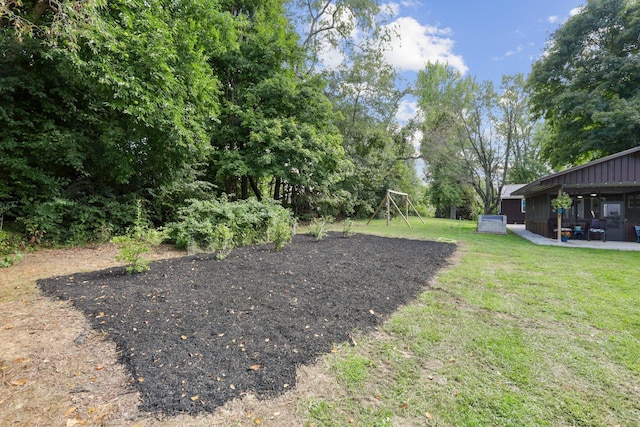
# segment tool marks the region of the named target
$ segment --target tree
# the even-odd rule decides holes
[[[537,116],[545,119],[552,138],[545,140],[541,154],[556,167],[578,164],[639,145],[640,128],[640,61],[638,61],[640,24],[640,2],[624,0],[589,0],[579,13],[571,18],[551,36],[548,50],[534,65],[528,81],[532,94],[532,107]]]
[[[223,80],[222,111],[219,125],[211,133],[212,151],[209,157],[209,180],[217,183],[222,190],[233,197],[245,199],[252,195],[259,199],[265,197],[265,192],[293,207],[298,213],[309,209],[313,199],[319,197],[333,177],[343,157],[339,134],[334,125],[331,105],[323,94],[324,81],[312,76],[308,78],[295,73],[296,64],[305,61],[304,51],[299,48],[297,35],[287,22],[282,1],[273,0],[257,4],[250,2],[228,2],[225,7],[243,27],[243,35],[236,50],[212,56],[210,61],[213,71]]]
[[[353,39],[353,34],[356,29],[366,35],[364,40],[372,40],[381,38],[376,35],[379,30],[380,9],[375,1],[371,0],[293,0],[289,12],[292,21],[301,31],[301,40],[307,54],[308,60],[300,70],[310,73],[316,72],[318,66],[325,66],[328,64],[322,64],[323,58],[328,51],[335,50],[341,55],[346,57],[355,48],[359,48],[358,41]]]
[[[524,76],[520,74],[510,76],[506,75],[502,77],[498,107],[500,119],[497,123],[496,128],[500,136],[506,143],[511,156],[509,160],[509,167],[504,169],[506,173],[505,182],[515,184],[528,183],[549,173],[549,168],[540,160],[540,138],[535,135],[542,127],[541,123],[533,120],[529,108],[529,99]]]
[[[471,77],[463,77],[450,67],[438,64],[428,64],[425,70],[419,73],[416,91],[423,116],[423,138],[422,151],[429,166],[433,188],[439,191],[437,199],[439,203],[451,202],[459,205],[461,196],[471,194],[467,191],[452,191],[456,185],[472,187],[484,214],[496,213],[499,204],[502,187],[506,181],[515,146],[522,148],[518,155],[528,151],[531,130],[526,121],[527,114],[521,76],[508,76],[503,78],[500,95],[491,82],[478,83]],[[448,206],[441,205],[436,208],[441,212],[446,212]],[[473,206],[473,200],[468,200],[467,206]],[[451,193],[451,197],[446,197],[447,192]]]
[[[214,53],[231,47],[233,30],[224,14],[210,0],[186,1],[165,2],[160,1],[134,2],[125,1],[101,2],[24,2],[24,7],[17,7],[19,2],[3,2],[1,29],[3,54],[0,58],[0,119],[3,130],[0,140],[0,155],[2,198],[19,202],[14,215],[28,218],[41,211],[43,204],[58,200],[53,208],[62,209],[76,218],[89,212],[77,207],[100,205],[82,222],[98,225],[103,221],[117,221],[121,213],[111,209],[117,203],[127,203],[138,195],[149,196],[149,191],[184,175],[181,171],[202,159],[209,143],[207,133],[214,123],[219,107],[217,99],[218,79],[211,73],[206,58]]]

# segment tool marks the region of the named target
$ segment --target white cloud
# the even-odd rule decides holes
[[[583,6],[579,6],[579,7],[574,8],[570,10],[569,14],[571,17],[576,15],[582,11],[584,7]]]
[[[395,117],[398,122],[403,123],[407,122],[415,117],[418,109],[417,101],[414,100],[402,99],[399,104],[398,110]]]
[[[508,51],[503,55],[506,57],[507,57],[519,54],[520,53],[523,51],[523,46],[521,45],[519,45],[516,49]]]
[[[451,30],[447,28],[440,28],[421,24],[412,17],[401,17],[391,24],[393,33],[390,51],[386,52],[385,57],[390,64],[402,70],[419,71],[424,69],[427,62],[447,64],[463,74],[467,72],[468,68],[465,64],[462,57],[453,53],[454,41],[450,38]]]
[[[547,19],[548,22],[553,24],[559,21],[559,17],[555,15],[551,15],[553,16],[549,16]]]
[[[390,3],[384,4],[380,6],[381,11],[385,12],[392,16],[396,16],[399,14],[401,5],[397,3],[392,2]]]

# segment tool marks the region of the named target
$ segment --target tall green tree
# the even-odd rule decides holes
[[[534,112],[545,120],[552,137],[545,140],[541,154],[556,167],[579,164],[603,156],[637,146],[640,129],[640,64],[638,57],[640,49],[640,2],[628,0],[589,0],[579,13],[572,17],[550,37],[548,50],[534,65],[529,78]]]
[[[496,128],[500,136],[505,142],[511,156],[507,166],[502,171],[507,174],[504,178],[505,183],[518,184],[530,182],[549,173],[549,168],[542,160],[540,154],[541,147],[540,138],[535,135],[542,127],[541,123],[533,119],[529,109],[529,100],[524,74],[503,75],[500,90],[500,94],[498,102],[498,112],[500,119],[497,123]]]
[[[4,130],[0,138],[0,159],[2,198],[19,201],[15,216],[30,216],[43,203],[56,199],[64,201],[59,206],[73,204],[86,205],[102,199],[126,201],[139,196],[149,196],[149,190],[170,182],[184,175],[180,170],[203,158],[209,144],[208,131],[214,124],[219,108],[217,97],[219,81],[210,71],[207,59],[210,55],[233,47],[233,24],[213,1],[123,1],[107,2],[24,2],[21,7],[3,4],[1,33],[3,54],[0,58],[0,119]]]
[[[447,202],[459,204],[461,196],[470,194],[463,190],[468,186],[473,188],[476,199],[480,202],[481,212],[486,214],[495,213],[499,205],[501,190],[507,179],[512,160],[517,157],[519,163],[530,150],[531,138],[531,128],[527,121],[526,99],[522,85],[522,76],[504,76],[499,93],[490,82],[479,83],[472,77],[464,77],[450,67],[438,64],[429,64],[419,73],[416,91],[423,116],[423,138],[422,151],[430,169],[432,188],[438,189],[437,201],[441,204]],[[438,205],[439,212],[446,212],[448,206]],[[448,201],[445,195],[446,190],[452,194]],[[456,184],[463,188],[458,191],[453,191]],[[467,200],[467,206],[473,206],[473,200]]]
[[[353,169],[345,175],[341,188],[350,197],[348,214],[354,213],[358,216],[366,216],[371,213],[389,188],[409,193],[416,200],[420,185],[414,165],[415,150],[412,144],[411,134],[398,123],[395,117],[401,100],[405,93],[398,88],[398,72],[384,61],[382,49],[367,48],[358,53],[352,53],[349,61],[345,62],[329,73],[330,81],[327,90],[338,114],[336,124],[343,137],[343,144],[346,154],[353,164]]]
[[[299,70],[311,74],[317,73],[326,76],[328,82],[327,91],[337,113],[336,124],[342,134],[344,150],[353,167],[344,170],[342,182],[331,193],[342,196],[340,215],[351,214],[366,216],[371,213],[389,188],[409,192],[417,200],[421,185],[415,170],[414,150],[411,137],[395,118],[400,101],[407,91],[402,89],[398,71],[385,62],[384,53],[388,49],[389,29],[383,25],[387,17],[375,1],[316,1],[300,0],[292,3],[290,14],[301,34],[302,45],[308,53],[307,60]]]
[[[223,91],[220,124],[211,133],[213,150],[209,158],[209,176],[225,193],[244,199],[252,195],[260,199],[266,196],[282,200],[299,212],[308,209],[314,198],[318,198],[333,177],[342,156],[339,134],[334,126],[331,106],[322,92],[323,82],[315,78],[306,78],[295,73],[296,64],[304,62],[305,56],[298,43],[297,35],[285,16],[284,1],[272,0],[261,3],[232,1],[224,5],[243,29],[237,50],[213,56],[210,61],[214,73],[221,77]]]

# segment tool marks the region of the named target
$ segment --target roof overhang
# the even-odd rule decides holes
[[[608,182],[566,183],[566,176],[580,170],[595,167],[603,163],[640,152],[640,146],[638,146],[594,161],[558,172],[536,180],[512,192],[512,196],[520,195],[527,197],[531,197],[535,195],[561,189],[571,194],[575,194],[617,192],[640,191],[640,182],[632,181]]]

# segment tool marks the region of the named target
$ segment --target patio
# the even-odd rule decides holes
[[[570,239],[566,242],[560,242],[556,239],[545,237],[534,233],[525,229],[525,225],[521,224],[508,224],[506,229],[536,244],[541,245],[559,246],[571,248],[590,248],[612,250],[635,251],[640,251],[640,243],[634,242],[610,241],[590,240],[578,240]]]

